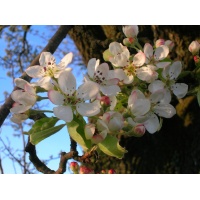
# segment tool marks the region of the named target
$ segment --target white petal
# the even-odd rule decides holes
[[[121,43],[115,42],[111,42],[113,43],[110,43],[109,47],[109,51],[110,51],[112,55],[116,55],[122,53],[122,48],[120,44]]]
[[[12,92],[11,95],[11,96],[14,101],[24,105],[34,105],[36,101],[36,96],[34,96],[30,94],[29,93],[22,90],[16,90]]]
[[[96,67],[99,65],[100,60],[98,59],[97,61],[96,58],[93,58],[89,60],[87,67],[88,73],[91,78],[93,78]]]
[[[60,92],[53,90],[49,90],[48,93],[48,97],[53,104],[58,105],[63,105],[65,101],[64,102],[65,98]]]
[[[56,117],[58,117],[60,119],[65,121],[66,122],[71,122],[73,119],[73,115],[72,108],[69,106],[57,106],[59,107],[55,107],[54,106],[53,111]]]
[[[91,139],[93,136],[95,132],[95,124],[86,124],[84,130],[86,139]]]
[[[164,68],[170,65],[172,63],[170,62],[159,62],[155,65],[159,68]]]
[[[119,67],[123,67],[128,65],[129,63],[129,59],[125,54],[121,53],[122,54],[119,54],[115,56],[110,58],[109,60],[114,66]]]
[[[155,93],[156,91],[164,89],[164,85],[165,86],[163,82],[159,80],[155,80],[154,82],[150,83],[149,87],[148,85],[148,89],[151,93]]]
[[[31,105],[23,105],[19,104],[15,106],[10,109],[10,112],[18,114],[23,113],[28,110],[33,106]]]
[[[188,90],[188,85],[184,83],[175,83],[177,84],[173,84],[171,87],[171,88],[173,92],[177,97],[177,98],[181,99],[182,98],[187,94]]]
[[[29,76],[35,78],[39,78],[44,76],[45,74],[45,72],[44,67],[37,65],[33,66],[32,66],[26,69],[25,71],[28,75]]]
[[[39,62],[41,66],[46,67],[49,65],[54,65],[55,63],[55,57],[49,52],[42,52],[40,56]]]
[[[85,100],[89,100],[96,97],[99,92],[99,88],[98,84],[95,84],[97,83],[90,81],[88,81],[86,82],[79,87],[76,94],[77,94],[77,98],[83,99]]]
[[[97,126],[98,131],[105,131],[103,130],[109,131],[107,124],[102,120],[100,119],[98,119],[96,124]]]
[[[162,103],[169,104],[171,101],[171,94],[170,90],[166,88],[165,90],[164,88],[165,93],[164,91],[164,96],[163,99],[159,102]]]
[[[167,57],[167,56],[169,53],[169,48],[167,46],[163,45],[164,46],[161,46],[157,48],[156,49],[154,55],[154,59],[157,60],[162,60]]]
[[[36,92],[34,88],[27,82],[28,83],[24,85],[24,90],[30,94],[34,96],[36,95]]]
[[[109,71],[109,67],[107,63],[103,63],[99,65],[98,65],[95,70],[94,77],[95,80],[99,80],[103,81],[107,79]]]
[[[168,74],[169,72],[169,76],[171,80],[174,80],[178,77],[182,70],[182,65],[180,61],[178,61],[174,62],[170,67],[169,70]]]
[[[110,110],[114,110],[115,107],[117,103],[117,99],[116,96],[110,96],[109,99],[110,97],[110,102],[111,106],[110,104]]]
[[[103,94],[107,96],[113,96],[117,95],[117,93],[121,91],[120,87],[117,85],[112,85],[110,86],[100,86],[100,89]]]
[[[141,80],[146,81],[148,83],[149,83],[155,80],[156,78],[157,80],[158,74],[158,73],[149,66],[151,65],[146,65],[148,66],[142,67],[136,70],[137,77]]]
[[[70,53],[69,53],[63,57],[63,58],[59,64],[58,63],[58,68],[62,69],[66,68],[68,64],[72,62],[73,54],[71,51]]]
[[[142,52],[140,52],[136,54],[133,58],[133,65],[138,66],[142,66],[145,62],[146,58],[144,53]]]
[[[14,83],[15,81],[16,86],[22,89],[24,89],[24,87],[28,82],[23,79],[19,78],[15,78]]]
[[[171,118],[172,117],[176,114],[176,110],[175,109],[171,104],[166,104],[160,103],[155,106],[154,107],[154,112],[161,117],[167,118]]]
[[[95,100],[94,102],[90,103],[78,103],[76,104],[76,108],[79,114],[81,114],[83,116],[93,116],[97,115],[100,111],[100,106],[101,108],[99,100]]]
[[[74,76],[71,71],[63,71],[60,75],[58,79],[58,83],[60,87],[60,88],[65,94],[69,94],[71,97],[74,92],[75,92],[76,88],[76,80]]]
[[[150,109],[150,105],[151,105],[149,100],[147,99],[139,99],[135,101],[135,103],[130,105],[130,108],[133,115],[136,116],[145,115]]]
[[[159,128],[160,126],[158,118],[155,114],[152,114],[150,118],[146,121],[145,120],[144,125],[148,132],[152,134],[156,132]]]
[[[107,76],[108,80],[111,79],[116,78],[120,80],[123,80],[125,77],[126,76],[123,70],[121,69],[116,69],[112,70],[109,70],[108,74],[108,78]]]
[[[46,90],[53,89],[54,86],[53,85],[51,82],[51,77],[47,76],[46,76],[42,78],[38,81],[38,85]]]
[[[156,103],[162,100],[164,97],[165,90],[159,90],[151,94],[149,98],[152,103]]]
[[[123,81],[124,84],[129,84],[133,82],[134,78],[134,76],[133,75],[129,75],[125,74],[125,77]]]
[[[144,47],[144,52],[145,56],[149,59],[153,56],[153,48],[151,44],[147,43],[146,43]]]

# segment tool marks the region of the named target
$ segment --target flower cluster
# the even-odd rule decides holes
[[[71,62],[73,56],[70,52],[57,65],[54,56],[47,52],[42,53],[39,61],[40,65],[29,67],[25,72],[31,77],[39,79],[33,86],[22,79],[16,79],[15,82],[20,89],[13,92],[11,96],[15,102],[11,111],[14,115],[15,122],[19,123],[26,119],[24,113],[34,105],[37,100],[37,96],[35,90],[38,86],[46,90],[50,101],[55,105],[53,112],[56,117],[65,121],[69,127],[74,120],[79,119],[84,116],[88,117],[88,123],[83,126],[85,136],[81,135],[82,139],[86,141],[90,141],[92,145],[99,145],[100,149],[109,155],[113,153],[104,148],[109,142],[105,142],[103,147],[100,146],[105,140],[114,141],[110,136],[115,137],[122,135],[139,137],[143,136],[146,132],[152,134],[160,130],[162,123],[162,118],[171,118],[177,113],[171,102],[173,96],[179,99],[184,98],[188,91],[188,84],[178,82],[183,67],[181,61],[172,61],[169,56],[175,44],[170,40],[158,39],[154,45],[147,43],[142,47],[138,40],[137,36],[139,32],[138,26],[133,26],[123,26],[123,31],[126,37],[122,43],[112,42],[103,54],[105,62],[101,63],[98,59],[94,58],[90,59],[87,65],[87,74],[85,74],[83,84],[77,87],[76,80],[71,68],[67,67]],[[189,49],[198,61],[197,55],[200,47],[199,43],[195,41],[190,45]]]

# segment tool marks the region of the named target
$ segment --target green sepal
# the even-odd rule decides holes
[[[107,136],[102,142],[97,144],[100,150],[104,152],[106,154],[110,156],[112,156],[120,159],[123,158],[124,154],[127,152],[124,148],[119,145],[119,142],[117,138],[111,135],[107,135]]]
[[[83,149],[85,151],[86,151],[91,148],[92,145],[91,140],[87,140],[85,136],[84,129],[84,128],[86,124],[85,119],[84,121],[83,117],[79,117],[79,118],[75,116],[74,115],[73,121],[69,123],[67,123],[67,126],[69,134],[73,140],[77,142]]]

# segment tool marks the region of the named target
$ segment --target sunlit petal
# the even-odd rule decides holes
[[[55,107],[54,106],[53,111],[56,117],[58,117],[60,119],[65,121],[66,122],[71,122],[73,118],[73,114],[72,109],[70,106],[57,106],[59,107]]]
[[[160,103],[154,106],[154,112],[161,117],[167,118],[171,118],[172,117],[176,114],[176,110],[175,109],[171,104],[166,104]]]
[[[188,90],[188,85],[184,83],[175,83],[177,84],[173,84],[171,87],[171,88],[173,92],[177,97],[177,98],[181,99],[182,98],[187,94]]]
[[[167,56],[169,53],[169,48],[167,46],[163,45],[164,46],[158,46],[160,47],[156,48],[154,55],[154,59],[157,60],[162,60],[167,57]]]
[[[156,132],[159,128],[160,126],[158,118],[155,114],[152,114],[148,120],[144,122],[144,125],[148,132],[152,134]]]
[[[44,76],[45,75],[45,71],[43,67],[38,65],[34,65],[36,66],[32,66],[26,69],[25,71],[28,75],[29,76],[35,78],[39,78]]]
[[[48,97],[53,104],[58,105],[63,105],[65,101],[64,102],[65,98],[60,92],[53,90],[49,90],[48,93]]]

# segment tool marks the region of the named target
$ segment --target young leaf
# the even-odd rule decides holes
[[[75,116],[74,115],[73,121],[69,123],[67,123],[68,131],[72,139],[78,143],[85,151],[91,148],[92,144],[91,145],[91,140],[87,140],[85,136],[84,129],[85,124],[86,124],[83,118],[78,118]]]
[[[38,132],[33,132],[30,136],[30,142],[34,145],[38,144],[41,141],[52,135],[62,129],[65,125],[66,124],[62,124],[60,125],[51,127],[51,128],[44,129]]]
[[[54,126],[57,122],[59,119],[56,117],[49,117],[51,118],[46,117],[44,118],[42,118],[36,121],[35,123],[29,131],[28,134],[31,135],[32,133],[39,132],[43,130],[47,129]]]
[[[102,142],[97,144],[100,150],[104,152],[106,154],[110,156],[113,156],[118,158],[122,158],[127,151],[119,145],[118,139],[116,137],[109,135],[107,135],[107,137]]]

